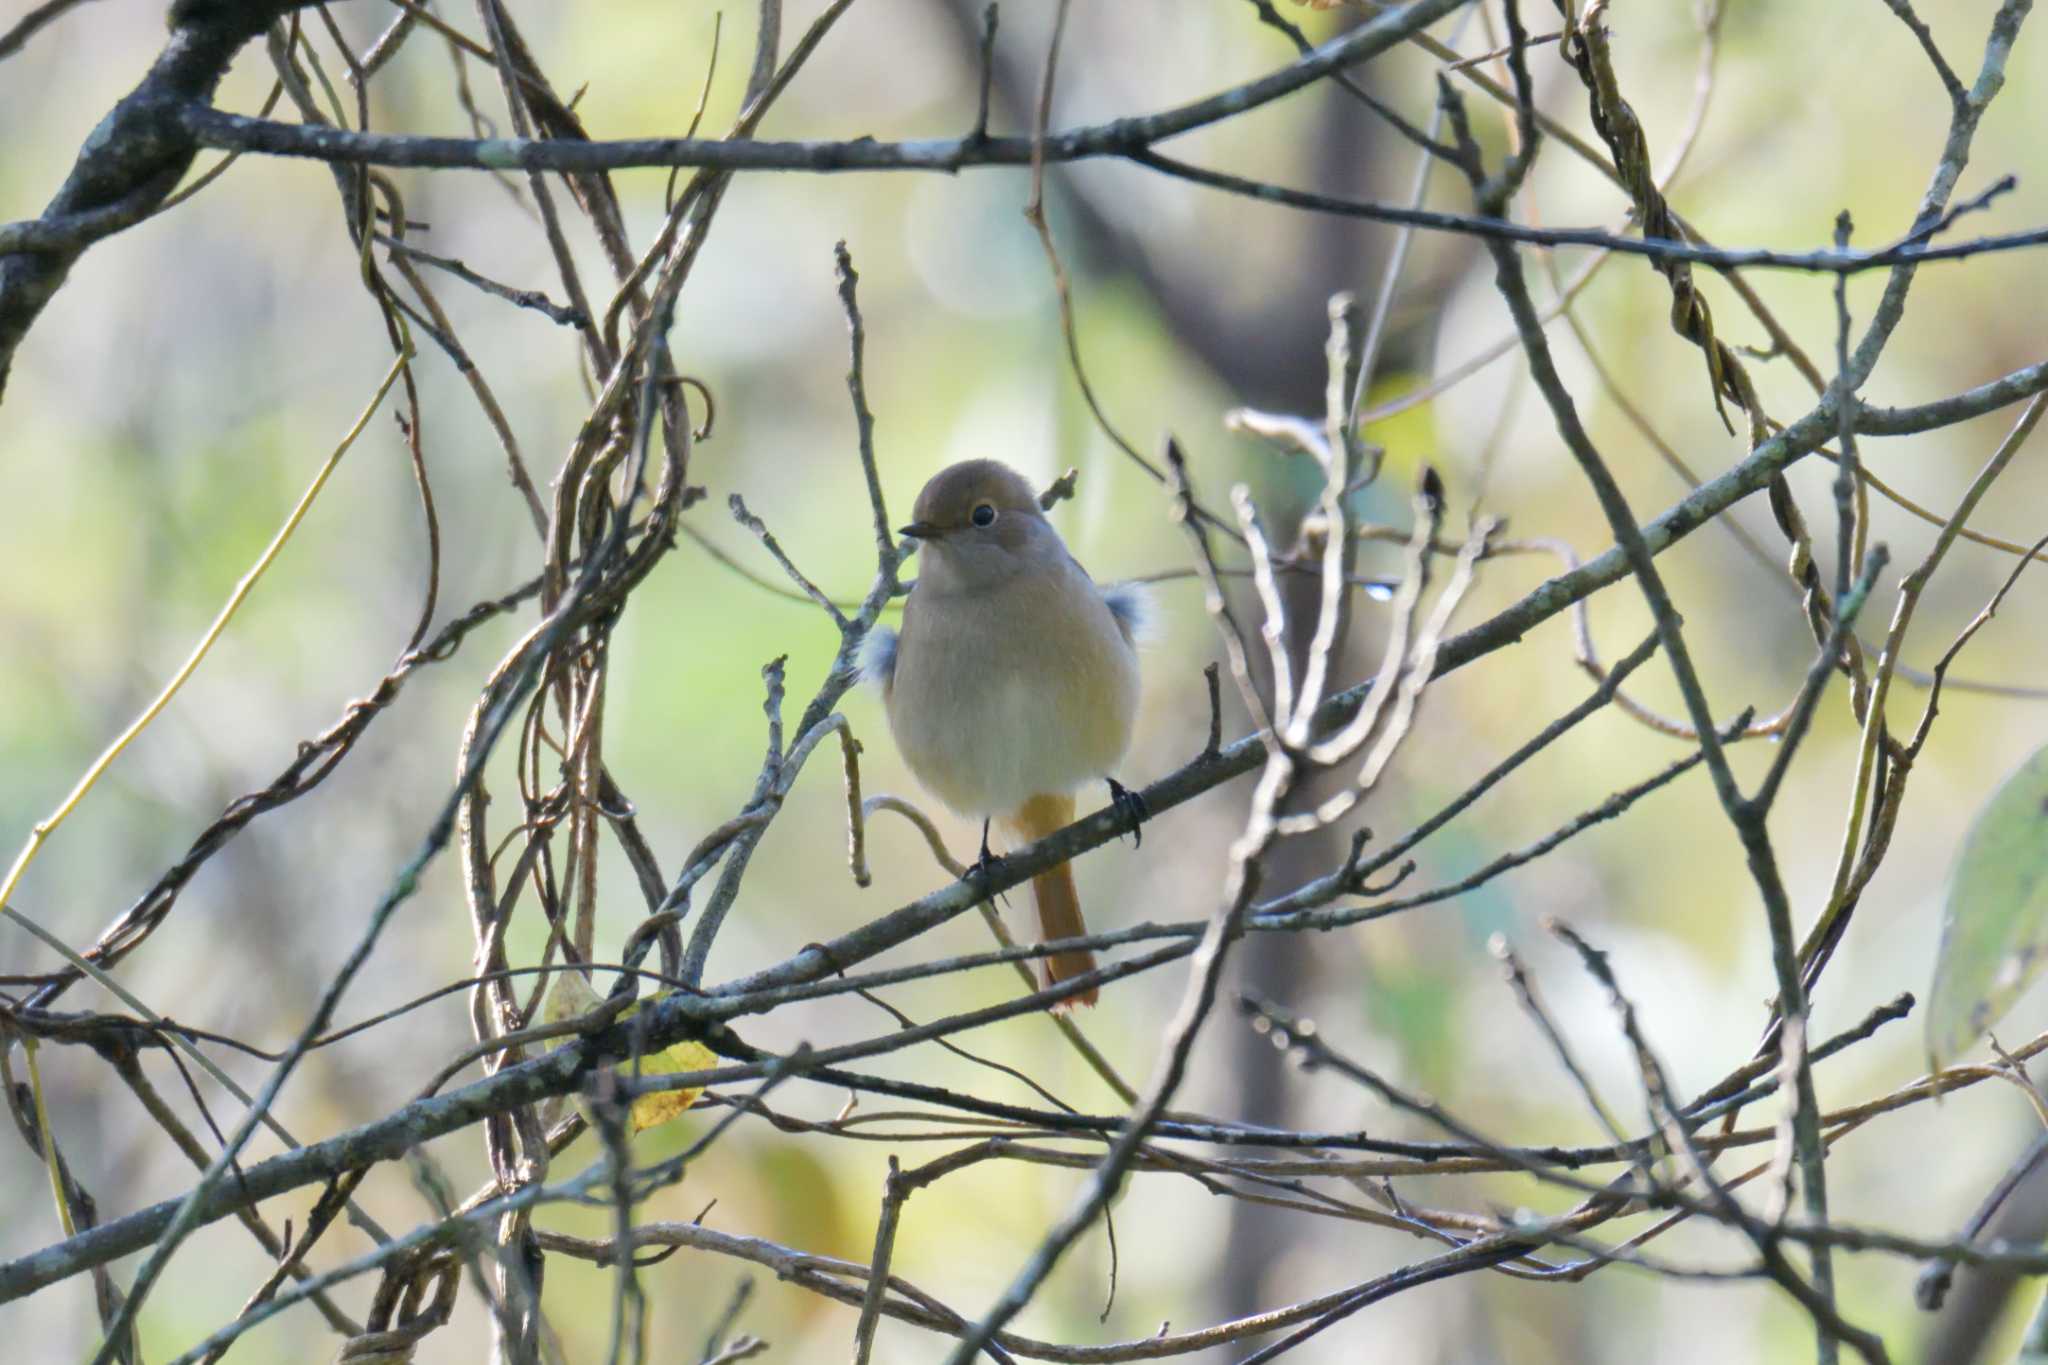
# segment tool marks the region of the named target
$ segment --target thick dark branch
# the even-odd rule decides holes
[[[71,172],[41,217],[42,242],[0,257],[0,394],[4,391],[13,353],[81,253],[94,241],[146,217],[180,181],[199,146],[177,120],[177,111],[208,102],[236,52],[281,16],[301,7],[305,0],[178,0],[170,10],[171,37],[146,76],[101,122],[85,142]]]
[[[537,1100],[575,1092],[593,1067],[675,1039],[686,1032],[672,1020],[651,1022],[643,1034],[622,1028],[560,1048],[448,1094],[418,1099],[371,1123],[246,1168],[238,1181],[208,1186],[198,1204],[202,1224],[268,1198],[400,1156],[420,1144]],[[180,1201],[169,1199],[0,1266],[0,1304],[149,1245],[168,1224]],[[1207,1123],[1176,1118],[1159,1122],[1154,1137],[1233,1146],[1364,1151],[1412,1159],[1419,1169],[1454,1170],[1450,1162],[1482,1160],[1488,1156],[1467,1144],[1373,1138],[1363,1132],[1294,1132],[1230,1123]],[[1036,1110],[918,1084],[845,1071],[820,1060],[833,1054],[890,1051],[902,1038],[893,1034],[875,1042],[816,1055],[804,1075],[820,1083],[930,1103],[1070,1134],[1109,1135],[1122,1126],[1126,1118]],[[1640,1140],[1618,1147],[1514,1147],[1505,1150],[1519,1165],[1569,1168],[1637,1159],[1649,1148]],[[1753,1103],[1775,1089],[1775,1080],[1755,1081],[1763,1064],[1751,1063],[1696,1101],[1691,1118],[1704,1121],[1735,1105]],[[777,1063],[773,1060],[663,1077],[668,1086],[730,1083],[763,1075]],[[1816,1062],[1868,1037],[1882,1023],[1904,1016],[1909,996],[1811,1052]],[[712,1004],[692,997],[668,997],[661,1007],[682,1012]],[[1768,1129],[1721,1141],[1768,1141]],[[2027,1266],[2048,1271],[2048,1253],[2036,1252]],[[998,1012],[1028,1012],[1038,1005],[1021,1001]]]
[[[789,143],[680,139],[575,142],[550,140],[425,138],[361,134],[235,117],[196,106],[183,111],[184,128],[210,145],[339,161],[367,161],[382,165],[536,171],[602,171],[637,166],[704,166],[730,170],[761,169],[829,170],[907,168],[954,170],[969,164],[1030,164],[1032,139],[969,136],[951,140],[891,144],[865,138],[833,143]],[[1286,96],[1340,70],[1377,56],[1465,4],[1468,0],[1415,0],[1387,11],[1262,78],[1158,113],[1047,136],[1045,160],[1070,160],[1143,146],[1233,118]]]
[[[478,139],[373,133],[244,117],[195,102],[176,114],[184,131],[201,144],[220,149],[389,167],[571,173],[679,167],[806,173],[919,171],[951,173],[981,167],[1029,167],[1035,143],[1026,137],[878,140],[761,141],[742,139],[658,138],[582,141],[514,138]],[[1047,135],[1043,159],[1047,163],[1120,158],[1178,179],[1292,208],[1543,247],[1581,247],[1720,268],[1765,268],[1848,274],[2048,245],[2048,226],[1933,245],[1918,231],[1885,248],[1867,251],[1712,247],[1669,238],[1630,237],[1595,228],[1539,228],[1506,220],[1317,194],[1199,167],[1157,152],[1156,144],[1186,130],[1184,112],[1199,106],[1128,118]],[[58,227],[34,225],[37,234],[55,233]],[[0,246],[12,245],[5,229],[0,229]]]
[[[1641,527],[1642,538],[1655,555],[1744,498],[1767,487],[1775,475],[1820,447],[1835,433],[1836,418],[1832,402],[1825,402],[1752,451],[1748,457]],[[1629,571],[1626,558],[1618,546],[1550,580],[1492,618],[1443,642],[1435,670],[1440,676],[1519,639],[1527,631],[1595,591],[1620,580]],[[1860,407],[1855,427],[1863,434],[1897,436],[1933,430],[1989,413],[2048,389],[2048,362],[2042,362],[1946,399],[1904,409]]]

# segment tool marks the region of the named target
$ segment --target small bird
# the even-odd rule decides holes
[[[883,685],[891,730],[913,775],[954,812],[983,819],[981,858],[973,873],[989,870],[988,829],[992,819],[1020,843],[1040,839],[1074,820],[1076,789],[1102,779],[1137,831],[1144,804],[1110,776],[1128,748],[1140,694],[1137,648],[1147,603],[1137,584],[1101,588],[1071,556],[1025,478],[1000,462],[983,459],[953,464],[926,483],[915,504],[914,521],[898,533],[920,542],[919,573],[907,598],[900,635],[878,629],[869,639],[864,671]],[[1087,933],[1069,864],[1037,874],[1032,882],[1044,942]],[[1053,953],[1044,962],[1049,986],[1095,968],[1091,951]],[[1094,1004],[1097,991],[1091,989],[1063,1003]]]

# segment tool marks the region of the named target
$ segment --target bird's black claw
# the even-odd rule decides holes
[[[1142,796],[1124,786],[1113,778],[1107,778],[1113,808],[1130,822],[1130,831],[1134,840],[1134,849],[1142,846],[1142,823],[1150,814],[1149,808]]]
[[[996,876],[1001,867],[1002,859],[999,855],[994,855],[984,850],[980,857],[966,869],[964,879],[985,886]]]

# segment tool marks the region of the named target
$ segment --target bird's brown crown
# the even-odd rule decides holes
[[[990,458],[955,463],[932,477],[920,493],[914,508],[915,521],[949,531],[969,526],[974,507],[991,502],[1000,512],[1038,514],[1040,510],[1035,492],[1027,479],[1008,466]]]

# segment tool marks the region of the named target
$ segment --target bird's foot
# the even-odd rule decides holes
[[[1134,840],[1134,849],[1142,846],[1142,823],[1150,814],[1149,807],[1141,795],[1125,787],[1114,778],[1107,778],[1113,808],[1130,823],[1130,831]]]
[[[975,885],[985,899],[990,899],[992,895],[990,889],[1002,866],[1003,859],[990,850],[988,842],[989,825],[985,821],[978,858],[965,871],[963,879]]]

